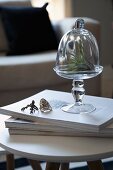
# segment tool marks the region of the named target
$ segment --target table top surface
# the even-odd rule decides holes
[[[73,162],[86,161],[102,159],[106,158],[113,157],[113,138],[109,138],[89,137],[76,137],[56,136],[41,136],[35,135],[37,136],[29,135],[10,135],[7,128],[5,128],[5,124],[4,122],[9,116],[4,115],[0,115],[0,146],[10,152],[24,157],[32,159],[48,161],[52,162]]]
[[[106,158],[111,157],[113,156],[113,138],[106,138],[86,137],[73,137],[53,136],[43,136],[13,135],[9,135],[8,129],[5,128],[3,124],[2,125],[0,131],[0,146],[12,153],[28,158],[39,160],[51,161],[60,162],[69,162],[94,160]]]

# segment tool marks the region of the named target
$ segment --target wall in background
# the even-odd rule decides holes
[[[65,3],[66,5],[65,0],[31,0],[32,6],[37,7],[41,7],[46,3],[48,2],[49,3],[47,7],[47,9],[49,13],[50,18],[54,20],[58,20],[64,18],[65,16]]]
[[[113,65],[113,31],[112,27],[113,17],[113,13],[112,0],[71,0],[72,4],[71,3],[72,12],[72,16],[77,17],[83,17],[81,16],[90,17],[99,20],[101,24],[101,45],[100,49],[101,55],[100,60],[103,65],[107,65],[112,63]]]

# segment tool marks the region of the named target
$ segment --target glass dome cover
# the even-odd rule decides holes
[[[58,75],[59,75],[65,78],[74,79],[81,79],[81,76],[83,80],[84,79],[93,77],[97,75],[102,71],[102,67],[100,66],[99,65],[99,52],[97,42],[95,38],[91,32],[85,29],[84,28],[84,20],[80,18],[81,19],[77,19],[75,23],[75,27],[70,31],[67,32],[62,38],[59,44],[56,61],[56,67],[54,68]]]

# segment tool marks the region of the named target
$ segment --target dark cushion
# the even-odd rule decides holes
[[[40,52],[57,49],[58,45],[56,36],[49,18],[48,13],[46,9],[46,5],[44,5],[44,6],[40,8],[28,7],[0,7],[0,12],[2,19],[2,20],[8,41],[9,48],[8,55],[16,55],[27,54],[31,53]]]

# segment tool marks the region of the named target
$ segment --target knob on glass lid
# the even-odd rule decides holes
[[[94,77],[101,73],[103,69],[103,67],[99,65],[99,51],[97,42],[95,38],[91,32],[85,29],[84,28],[84,21],[82,18],[78,18],[75,22],[75,24],[74,28],[66,33],[62,38],[59,44],[58,51],[57,50],[56,64],[54,69],[58,75],[64,78],[71,79],[73,79],[73,84],[72,93],[75,100],[75,103],[69,107],[70,106],[63,107],[63,110],[68,112],[75,113],[87,113],[92,111],[96,109],[92,105],[88,104],[84,104],[82,103],[82,99],[85,93],[85,89],[83,87],[83,80],[86,79]]]

